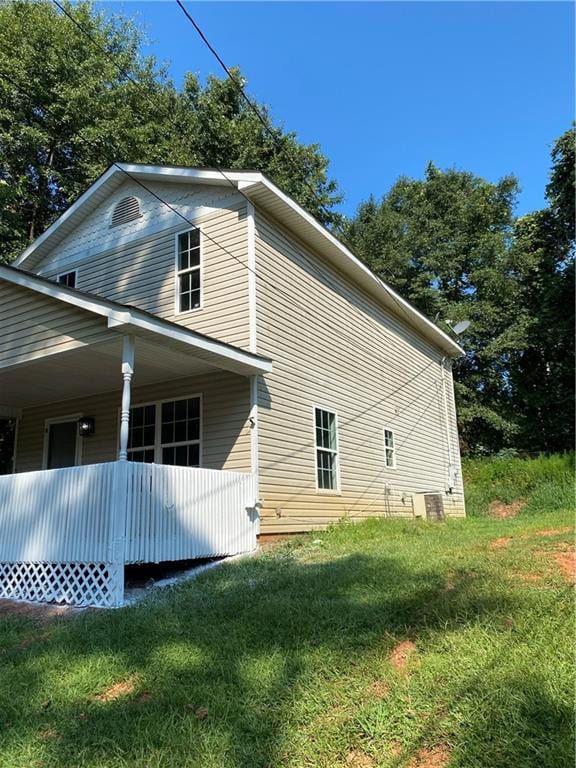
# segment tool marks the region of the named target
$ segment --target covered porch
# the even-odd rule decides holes
[[[271,369],[270,361],[138,310],[57,286],[65,300],[56,320],[34,325],[34,333],[43,339],[31,345],[30,329],[0,332],[4,352],[0,354],[0,417],[18,419],[13,474],[0,476],[0,597],[63,602],[78,605],[118,606],[123,602],[125,564],[184,560],[230,555],[252,550],[256,544],[258,516],[256,376]]]

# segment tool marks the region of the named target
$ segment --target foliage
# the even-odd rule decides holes
[[[550,207],[514,221],[513,211],[519,184],[511,176],[492,183],[466,172],[450,169],[443,172],[430,163],[422,180],[400,178],[380,201],[371,198],[360,206],[354,219],[343,224],[341,233],[350,246],[376,272],[450,333],[446,320],[471,319],[471,325],[460,339],[468,353],[455,364],[455,384],[461,435],[465,452],[491,453],[509,445],[534,450],[568,449],[574,442],[572,394],[574,343],[574,130],[569,131],[556,142],[552,151],[552,171],[547,190]]]
[[[493,184],[468,172],[428,165],[423,179],[400,178],[382,199],[368,198],[351,221],[342,221],[334,209],[340,198],[336,184],[328,175],[328,162],[317,145],[303,145],[294,133],[277,126],[271,138],[228,78],[209,77],[204,84],[189,72],[180,91],[153,58],[141,56],[143,37],[139,27],[122,16],[101,12],[85,0],[65,6],[92,39],[89,39],[48,0],[13,0],[0,5],[0,261],[9,261],[43,230],[114,160],[223,167],[255,167],[262,170],[325,224],[331,225],[373,270],[451,334],[445,321],[473,320],[462,340],[468,354],[455,364],[455,383],[463,451],[479,455],[510,447],[550,450],[567,449],[574,445],[573,376],[574,337],[574,128],[562,135],[552,147],[552,171],[547,189],[548,207],[514,221],[517,180],[508,176]],[[259,110],[271,119],[264,104]],[[240,70],[233,75],[244,83]]]
[[[557,547],[570,545],[570,533],[542,536],[542,529],[571,526],[570,512],[549,512],[507,520],[483,518],[449,522],[443,525],[373,519],[361,524],[341,523],[327,532],[300,537],[268,553],[224,566],[128,609],[84,613],[38,629],[29,618],[2,616],[0,623],[0,762],[4,768],[41,765],[47,768],[223,768],[370,766],[424,765],[424,750],[441,750],[449,768],[501,768],[505,766],[568,766],[574,763],[573,714],[572,595],[553,558]],[[402,642],[408,657],[393,663],[393,652]],[[495,550],[491,542],[506,536],[509,546]]]
[[[498,456],[488,459],[468,459],[463,462],[463,472],[466,495],[466,504],[467,514],[472,516],[485,515],[489,512],[490,502],[501,501],[507,504],[518,501],[526,502],[522,514],[538,514],[555,509],[575,509],[575,493],[574,476],[575,464],[574,453],[565,453],[522,458],[518,456]]]
[[[575,335],[574,293],[575,277],[574,246],[575,179],[575,132],[573,128],[557,140],[552,151],[553,166],[547,192],[549,207],[521,218],[516,223],[512,253],[514,261],[519,265],[518,276],[519,295],[517,306],[529,320],[520,343],[511,356],[509,367],[509,379],[513,401],[518,417],[518,444],[548,450],[572,449],[574,445],[574,373]]]
[[[256,167],[269,173],[272,178],[326,224],[337,218],[330,210],[339,199],[335,183],[327,177],[328,162],[316,145],[302,145],[294,134],[275,127],[276,142],[269,138],[255,115],[244,104],[231,81],[210,77],[203,88],[195,75],[188,74],[182,91],[178,91],[152,57],[143,57],[140,52],[143,40],[140,29],[126,18],[96,10],[90,2],[64,3],[91,40],[47,0],[14,0],[0,5],[0,259],[9,260],[38,235],[115,160],[122,161],[229,167]]]

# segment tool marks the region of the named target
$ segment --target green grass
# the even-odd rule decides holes
[[[537,513],[555,509],[569,509],[574,507],[574,474],[575,468],[574,453],[564,453],[525,459],[513,457],[497,457],[490,459],[472,459],[463,461],[463,467],[466,495],[467,512],[468,516],[487,515],[491,501],[501,501],[508,504],[517,501],[527,502],[523,513]]]
[[[341,524],[324,533],[298,537],[277,549],[203,574],[198,580],[158,594],[137,606],[111,612],[90,612],[35,630],[29,622],[13,619],[0,626],[0,767],[5,768],[277,768],[355,768],[415,766],[419,750],[441,746],[451,768],[558,768],[573,766],[573,654],[572,591],[554,559],[573,539],[570,531],[544,535],[541,531],[572,526],[572,508],[553,506],[499,521],[485,516],[438,524],[375,520],[360,524]],[[388,658],[397,644],[408,639],[416,646],[404,669],[396,669]],[[93,698],[114,684],[130,679],[135,689],[106,703]],[[494,539],[505,539],[506,546],[493,547]]]

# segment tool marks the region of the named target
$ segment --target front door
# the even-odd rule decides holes
[[[77,455],[78,425],[76,420],[72,421],[55,422],[48,425],[48,441],[47,464],[48,469],[67,467],[76,465]]]

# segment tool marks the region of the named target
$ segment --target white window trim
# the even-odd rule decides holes
[[[383,446],[384,454],[384,465],[385,469],[393,470],[397,470],[397,458],[396,439],[394,430],[393,430],[388,427],[384,427],[382,433]],[[386,444],[386,432],[391,433],[392,437],[393,445],[392,449],[393,453],[393,463],[389,465],[387,459],[386,449],[391,450],[390,449]]]
[[[56,275],[55,279],[58,284],[65,285],[65,287],[70,287],[60,282],[60,278],[70,274],[74,274],[75,276],[74,284],[74,288],[78,288],[78,269],[76,268],[74,269],[70,269],[62,272]]]
[[[175,316],[189,315],[203,309],[204,299],[203,281],[204,269],[204,244],[203,231],[201,226],[196,225],[179,231],[175,233],[175,252],[174,291],[175,295],[174,312]],[[179,236],[198,229],[200,242],[199,255],[199,266],[188,270],[179,270]],[[199,306],[188,310],[180,310],[180,282],[179,280],[180,274],[194,271],[199,269],[200,279],[200,301]]]
[[[154,463],[158,464],[162,464],[162,448],[183,445],[196,444],[196,441],[187,441],[176,443],[169,443],[163,444],[161,441],[161,418],[158,417],[160,407],[164,403],[180,400],[198,398],[200,406],[199,409],[200,414],[199,423],[199,438],[197,442],[199,446],[199,463],[198,468],[203,468],[203,393],[195,393],[193,394],[186,394],[169,397],[159,400],[131,403],[130,408],[144,407],[152,405],[156,407],[154,454]],[[117,442],[118,448],[120,443],[120,428],[121,424],[120,417],[120,408],[118,408],[117,427]],[[145,448],[129,449],[129,453],[133,450],[147,450]]]
[[[65,423],[74,421],[77,425],[79,419],[83,417],[83,413],[78,413],[45,419],[44,424],[43,456],[42,459],[42,470],[48,469],[49,437],[49,428],[51,424]],[[82,463],[82,439],[77,430],[76,437],[76,443],[75,462],[74,466],[80,466]]]
[[[315,483],[316,493],[322,495],[341,495],[340,472],[340,456],[339,435],[338,414],[336,410],[330,407],[319,404],[312,404],[312,411],[313,442],[314,450],[314,463]],[[335,419],[336,443],[336,450],[322,448],[317,445],[316,434],[316,410],[324,411],[334,415]],[[336,457],[336,488],[330,489],[320,488],[318,484],[318,450],[335,453]]]

